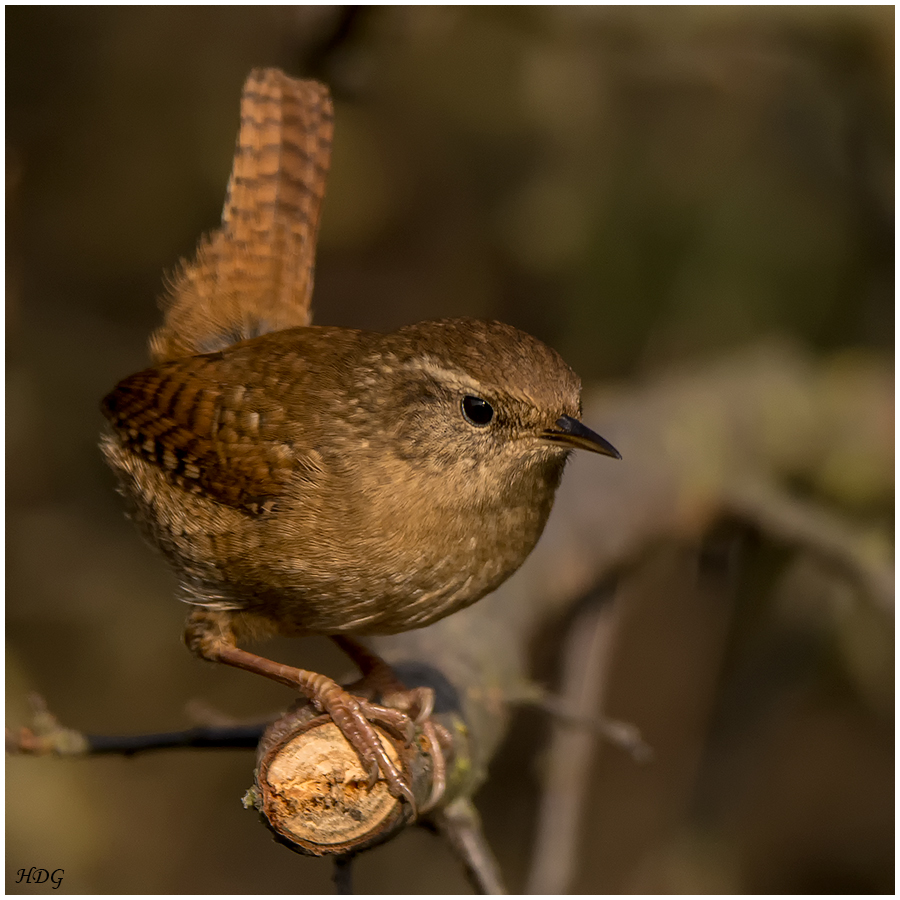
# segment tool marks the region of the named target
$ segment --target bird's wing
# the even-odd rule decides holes
[[[239,381],[230,377],[219,353],[173,361],[139,372],[121,381],[102,402],[102,409],[121,444],[149,464],[158,468],[172,483],[189,492],[205,494],[209,498],[252,515],[264,514],[275,505],[298,468],[316,469],[312,456],[296,446],[296,433],[274,388],[263,378]]]

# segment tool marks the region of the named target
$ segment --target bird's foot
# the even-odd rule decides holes
[[[362,673],[362,679],[349,687],[353,692],[381,702],[381,707],[402,713],[409,721],[420,729],[425,745],[425,752],[432,758],[431,795],[419,812],[428,812],[440,801],[446,789],[447,755],[452,747],[452,739],[444,727],[432,719],[436,695],[431,687],[408,688],[402,683],[388,663],[354,638],[336,634],[332,639],[356,664]]]
[[[409,803],[414,815],[418,809],[408,777],[397,766],[388,754],[374,726],[378,727],[407,744],[411,744],[415,733],[414,720],[401,709],[384,706],[353,695],[326,676],[309,673],[303,674],[313,676],[304,680],[300,687],[318,709],[329,716],[358,755],[369,778],[369,788],[373,787],[381,774],[392,795]]]

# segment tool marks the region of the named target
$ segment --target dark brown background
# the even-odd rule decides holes
[[[186,724],[185,704],[195,698],[238,717],[275,710],[286,701],[283,689],[194,661],[178,641],[184,609],[171,599],[172,578],[126,522],[96,447],[100,398],[119,378],[143,366],[163,270],[191,252],[200,233],[217,225],[236,134],[241,83],[252,66],[272,65],[328,81],[336,97],[336,144],[322,231],[314,302],[317,322],[387,329],[422,318],[469,314],[504,319],[554,344],[587,381],[633,378],[682,360],[721,354],[770,333],[791,335],[822,355],[849,349],[883,359],[893,348],[893,8],[379,8],[7,9],[7,722],[26,721],[25,692],[36,688],[67,723],[94,732],[165,730]],[[706,755],[694,786],[660,784],[617,799],[618,769],[633,765],[609,750],[602,758],[578,891],[891,891],[893,882],[893,684],[884,666],[863,679],[849,677],[831,632],[819,634],[806,618],[766,625],[750,614],[734,618],[727,659],[734,677],[719,696],[721,717],[740,716],[747,647],[782,674],[758,744]],[[21,867],[65,868],[61,892],[328,892],[330,864],[298,858],[275,844],[238,803],[252,776],[249,753],[182,752],[141,758],[59,762],[16,758],[7,762],[7,891]],[[478,801],[512,890],[522,890],[534,807],[533,715],[523,716]],[[413,830],[358,862],[358,889],[368,892],[455,892],[466,884],[441,843]],[[640,654],[623,665],[623,684],[634,682],[686,620],[676,607],[648,614]],[[684,816],[648,843],[641,813],[672,791],[692,794]],[[286,660],[335,668],[328,646],[273,647]],[[889,522],[890,497],[853,511]],[[615,714],[633,718],[641,703],[620,689]],[[763,560],[761,580],[782,562],[775,553]]]

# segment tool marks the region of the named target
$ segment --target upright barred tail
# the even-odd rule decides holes
[[[163,326],[151,337],[151,352],[155,363],[191,354],[214,351],[260,334],[310,323],[316,240],[333,137],[333,108],[327,87],[314,81],[291,79],[275,68],[253,70],[245,83],[241,104],[241,126],[220,229],[202,239],[194,261],[182,267],[163,301],[165,316]]]

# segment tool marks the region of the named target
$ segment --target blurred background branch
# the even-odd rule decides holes
[[[655,754],[647,766],[607,747],[590,767],[568,888],[580,892],[884,892],[893,889],[893,7],[764,8],[17,8],[7,11],[7,722],[25,723],[27,690],[38,689],[65,723],[93,732],[163,731],[185,724],[184,704],[197,696],[237,717],[268,715],[287,702],[279,687],[196,663],[179,643],[182,614],[164,566],[128,527],[96,448],[99,397],[144,362],[161,276],[218,220],[237,129],[239,88],[251,66],[272,65],[328,81],[337,97],[335,158],[324,214],[315,299],[316,322],[385,329],[431,316],[474,315],[504,319],[553,344],[588,383],[586,420],[623,451],[623,463],[602,468],[575,459],[543,541],[525,568],[478,614],[513,624],[518,640],[492,638],[501,664],[550,686],[571,607],[618,572],[616,626],[603,665],[601,712],[636,725]],[[253,765],[249,755],[198,752],[60,763],[16,758],[7,761],[8,871],[51,860],[73,892],[230,892],[330,891],[331,867],[284,852],[239,807]],[[511,890],[522,890],[540,815],[539,787],[558,760],[542,758],[547,719],[524,708],[503,739],[508,696],[501,695],[496,754],[476,805]],[[354,881],[367,892],[465,891],[466,881],[445,846],[418,829],[355,861]],[[342,674],[340,658],[325,644],[287,642],[272,654]],[[142,822],[139,846],[128,826]]]

